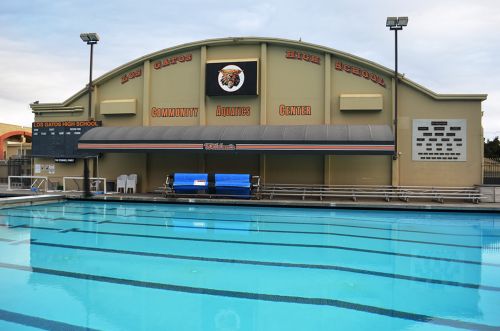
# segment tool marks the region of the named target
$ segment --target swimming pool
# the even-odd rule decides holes
[[[457,329],[496,330],[500,329],[500,214],[417,212],[161,204],[139,203],[70,202],[0,210],[0,330],[66,329],[85,330],[347,330],[450,330]]]

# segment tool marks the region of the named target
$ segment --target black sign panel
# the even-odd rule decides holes
[[[79,158],[89,156],[94,156],[95,152],[78,151],[78,141],[83,134],[94,127],[101,126],[101,121],[67,121],[65,122],[36,122],[32,124],[32,155],[36,156],[51,157],[61,159]]]
[[[242,61],[240,62],[229,62],[207,63],[206,68],[206,95],[209,96],[245,95],[257,95],[257,61]]]

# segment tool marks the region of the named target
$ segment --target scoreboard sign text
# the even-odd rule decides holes
[[[88,156],[92,156],[96,153],[83,152],[77,150],[78,141],[83,134],[94,127],[102,126],[100,121],[62,121],[60,122],[34,122],[32,125],[32,155],[42,157],[50,157],[69,160],[70,159]]]

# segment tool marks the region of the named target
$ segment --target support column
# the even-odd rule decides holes
[[[206,116],[206,104],[205,91],[206,71],[207,51],[207,47],[202,45],[200,55],[200,70],[199,93],[199,126],[203,126],[207,125]]]
[[[333,166],[333,155],[325,155],[324,158],[324,184],[327,185],[332,185],[333,183],[333,176],[334,174],[332,170]]]
[[[261,82],[260,89],[260,125],[267,125],[267,43],[261,43],[260,71],[260,84]]]
[[[143,91],[142,114],[142,120],[143,126],[150,126],[150,96],[151,74],[151,69],[150,60],[145,60],[143,66]]]
[[[205,153],[202,153],[198,154],[198,171],[202,173],[205,173],[206,171],[206,155]]]
[[[324,57],[325,59],[324,64],[325,62],[324,69],[324,88],[325,86],[324,93],[324,122],[327,126],[331,124],[331,57],[329,53],[325,53]]]
[[[260,161],[259,168],[259,174],[261,182],[261,184],[265,184],[266,182],[266,155],[264,154],[260,154],[259,163]]]
[[[331,125],[331,75],[332,77],[331,68],[331,56],[329,53],[325,53],[324,56],[325,60],[324,61],[324,125]],[[333,181],[333,175],[332,171],[333,157],[332,155],[324,155],[324,185],[331,185]]]
[[[392,176],[391,185],[394,186],[399,186],[400,184],[399,168],[400,158],[398,154],[396,158],[391,158],[392,170],[391,168],[392,174],[391,178]],[[391,115],[392,123],[393,134],[395,134],[396,127],[395,122],[395,80],[396,79],[392,78],[391,83],[391,110],[392,116]]]

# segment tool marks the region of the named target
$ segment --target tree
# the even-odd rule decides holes
[[[500,141],[498,136],[491,140],[487,139],[484,145],[484,156],[488,158],[500,158]]]

